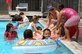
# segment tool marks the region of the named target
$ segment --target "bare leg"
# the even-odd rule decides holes
[[[77,24],[76,27],[76,35],[75,33],[76,37],[76,41],[78,41],[79,33],[79,28]]]
[[[68,28],[65,26],[64,25],[65,32],[65,36],[66,36],[68,41],[71,41]]]

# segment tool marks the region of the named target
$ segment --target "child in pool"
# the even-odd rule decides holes
[[[28,29],[24,31],[22,40],[15,45],[22,45],[22,44],[26,42],[24,41],[31,40],[35,40],[33,38],[33,34],[32,30]]]
[[[18,38],[17,32],[14,30],[13,24],[9,23],[6,25],[6,30],[4,34],[4,39],[7,40],[12,40],[16,38]]]
[[[54,40],[52,37],[52,35],[50,29],[44,29],[43,32],[43,39],[53,39]],[[58,39],[55,39],[55,41],[58,47],[61,47],[58,42]],[[57,30],[55,34],[54,34],[54,38],[57,38],[55,36],[57,36],[57,34],[56,33],[58,33],[58,30]]]
[[[41,33],[35,33],[34,31],[33,35],[34,33],[33,37],[34,36],[33,38],[37,40],[42,40],[42,33],[42,28],[38,26],[39,27],[36,27],[39,32],[41,32]]]
[[[23,19],[23,23],[25,23],[29,22],[28,18],[26,16],[23,12],[19,12],[21,13],[19,14],[22,18]]]
[[[22,12],[20,12],[19,15],[21,18],[20,22],[19,20],[18,23],[20,24],[29,23],[29,21],[25,14]]]
[[[51,30],[49,29],[44,29],[43,32],[43,39],[47,39],[50,38],[54,40],[57,39],[59,32],[59,30],[55,30],[55,33],[51,32]]]
[[[51,33],[50,29],[44,29],[43,32],[43,38],[41,39],[49,39],[51,35]]]
[[[33,38],[33,34],[32,30],[28,29],[26,31],[25,29],[23,36],[24,34],[24,40],[35,40]]]
[[[33,21],[31,22],[27,28],[28,29],[30,29],[36,33],[41,33],[41,32],[37,30],[36,25],[38,23],[39,19],[39,17],[35,15],[33,17]]]

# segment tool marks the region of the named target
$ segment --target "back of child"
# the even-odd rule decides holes
[[[23,34],[24,38],[24,40],[33,40],[33,34],[32,30],[28,29],[26,29]]]

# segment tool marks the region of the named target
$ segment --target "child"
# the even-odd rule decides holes
[[[24,34],[24,40],[33,40],[33,34],[32,30],[28,29],[26,31],[25,29],[23,36]]]
[[[41,33],[37,30],[36,25],[38,23],[39,19],[39,17],[35,15],[33,16],[33,20],[29,25],[27,29],[31,29],[33,31],[37,33]]]
[[[42,40],[42,33],[42,28],[38,26],[39,27],[36,27],[39,32],[41,32],[41,33],[35,33],[34,31],[33,35],[34,33],[33,37],[34,36],[33,38],[37,40]]]
[[[50,38],[51,34],[51,33],[50,29],[44,29],[43,32],[43,39],[47,39]]]
[[[32,30],[28,29],[24,31],[22,40],[15,45],[20,45],[24,44],[27,40],[35,40],[33,38],[33,34]]]
[[[6,27],[6,32],[5,30],[4,36],[5,40],[12,40],[16,38],[18,38],[16,30],[15,32],[14,29],[13,24],[9,23],[8,23]]]
[[[21,13],[19,14],[22,18],[23,19],[23,23],[25,23],[29,22],[28,18],[26,16],[23,12],[19,12]]]

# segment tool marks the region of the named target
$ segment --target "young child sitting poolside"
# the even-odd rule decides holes
[[[12,40],[16,38],[18,38],[17,32],[14,30],[14,28],[13,24],[9,23],[6,25],[6,30],[4,34],[5,41],[6,40]]]

